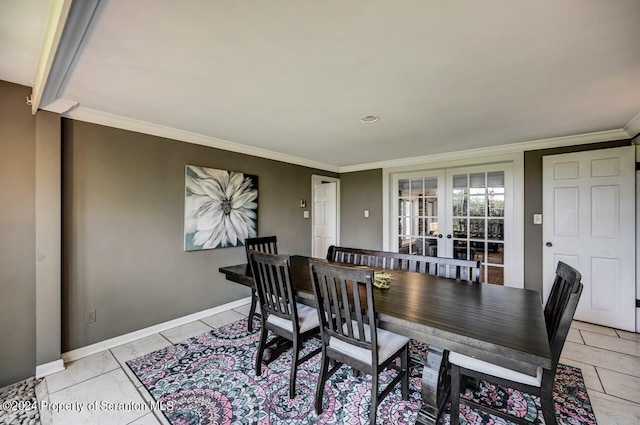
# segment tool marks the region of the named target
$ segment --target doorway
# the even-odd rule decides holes
[[[339,214],[340,208],[339,204],[340,194],[340,180],[336,178],[316,175],[312,175],[312,257],[317,258],[326,258],[328,248],[332,245],[339,245],[339,231],[340,223]]]
[[[488,165],[452,168],[394,174],[392,181],[394,197],[392,204],[392,231],[391,248],[395,251],[411,254],[476,260],[482,264],[481,282],[517,286],[517,280],[512,277],[515,271],[513,208],[513,163],[499,163]]]

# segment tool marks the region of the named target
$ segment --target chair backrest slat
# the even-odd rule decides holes
[[[277,236],[266,236],[264,237],[246,238],[244,242],[247,261],[250,265],[249,251],[252,250],[259,252],[265,253],[276,254],[278,253],[277,246]],[[251,266],[247,271],[252,274]]]
[[[321,324],[322,336],[326,343],[329,337],[334,337],[353,345],[370,350],[377,345],[377,330],[375,318],[375,310],[373,298],[373,285],[374,273],[372,269],[358,268],[330,264],[321,261],[310,259],[310,270],[314,291],[319,309],[318,313]],[[377,362],[377,353],[373,350],[373,357]],[[369,332],[365,332],[365,323],[369,326]]]
[[[327,260],[367,266],[393,270],[398,270],[415,272],[468,282],[476,283],[480,282],[481,274],[481,266],[479,261],[414,255],[382,251],[369,250],[354,248],[331,246],[328,251]]]
[[[246,250],[252,249],[256,251],[265,253],[278,254],[277,245],[277,236],[264,236],[266,237],[247,238],[244,243]]]
[[[293,321],[295,332],[298,324],[297,311],[295,307],[295,296],[291,279],[290,264],[290,259],[288,255],[283,255],[264,253],[249,249],[249,255],[250,263],[256,285],[256,289],[265,320],[269,314],[273,314],[279,317]]]
[[[558,262],[554,283],[546,305],[544,311],[546,326],[551,351],[552,363],[554,370],[559,360],[574,315],[582,292],[581,275],[576,269],[562,262]]]

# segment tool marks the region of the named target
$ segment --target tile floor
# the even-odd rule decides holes
[[[70,403],[61,411],[41,409],[42,425],[106,424],[113,425],[146,425],[169,424],[159,410],[152,411],[144,401],[151,401],[151,396],[133,375],[124,362],[128,360],[235,321],[247,315],[249,305],[231,310],[120,346],[67,364],[66,370],[46,377],[38,391],[40,401],[47,398],[52,407],[56,403]],[[581,368],[599,425],[620,424],[640,424],[640,335],[574,321],[562,357],[561,362]],[[114,403],[96,406],[92,411],[88,408],[94,402]],[[124,403],[120,407],[116,403]]]

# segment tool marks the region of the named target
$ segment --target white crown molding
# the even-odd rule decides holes
[[[640,134],[640,113],[633,118],[624,126],[624,130],[628,133],[630,137],[634,137]]]
[[[61,98],[54,101],[41,109],[43,110],[60,114],[63,114],[69,111],[78,105],[77,101]]]
[[[499,155],[519,153],[526,151],[578,145],[608,141],[626,139],[630,137],[626,130],[620,129],[576,135],[522,142],[468,150],[444,153],[415,157],[345,166],[339,168],[339,172],[343,173],[382,168],[389,168],[432,163]]]
[[[35,377],[38,379],[52,374],[58,372],[65,370],[64,360],[59,359],[54,361],[44,364],[36,366]]]
[[[126,334],[66,352],[62,354],[62,361],[66,363],[80,359],[130,342],[188,323],[216,314],[242,306],[251,302],[251,296],[238,300],[205,310],[145,328]]]
[[[616,140],[628,139],[633,131],[640,126],[640,114],[630,121],[623,129],[619,129],[537,140],[467,150],[414,157],[344,166],[337,166],[265,149],[250,146],[148,122],[125,117],[80,106],[73,108],[78,103],[67,99],[60,99],[66,102],[59,107],[71,106],[62,116],[72,119],[166,138],[283,162],[337,173],[343,173],[383,168],[389,168],[491,156],[518,153],[526,151],[578,145]]]
[[[286,154],[241,144],[170,127],[125,117],[79,106],[63,115],[67,118],[137,132],[220,149],[293,164],[336,173],[340,170],[337,166]]]

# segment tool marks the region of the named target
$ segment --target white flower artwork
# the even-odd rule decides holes
[[[185,173],[185,251],[191,251],[244,245],[245,238],[257,236],[257,216],[258,180],[257,176],[230,171],[187,165]]]

